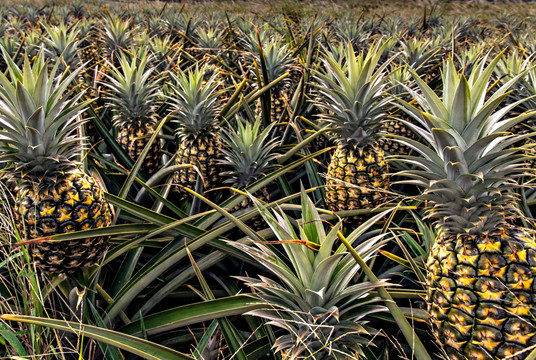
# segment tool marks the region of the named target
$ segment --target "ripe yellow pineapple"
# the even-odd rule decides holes
[[[333,211],[373,208],[382,204],[386,201],[389,185],[389,168],[379,141],[381,137],[381,122],[386,115],[388,101],[383,92],[386,85],[384,80],[386,63],[375,69],[386,45],[378,42],[367,53],[356,56],[351,44],[347,44],[345,58],[338,60],[329,53],[324,58],[325,73],[317,72],[318,107],[322,110],[321,118],[332,126],[331,130],[336,136],[335,141],[338,145],[329,163],[326,183],[326,206]]]
[[[82,171],[78,160],[84,144],[79,132],[82,122],[79,115],[84,111],[88,103],[79,101],[82,94],[76,95],[65,91],[79,75],[80,68],[68,76],[58,75],[59,62],[49,73],[41,51],[31,64],[27,56],[21,70],[5,52],[4,56],[8,62],[8,77],[0,73],[0,126],[3,130],[0,134],[0,162],[6,166],[2,169],[8,180],[16,182],[16,201],[13,209],[21,236],[27,240],[76,231],[110,226],[112,219],[111,209],[103,195],[103,191],[93,178]],[[108,237],[98,237],[58,242],[39,242],[31,246],[31,255],[38,268],[47,272],[70,273],[94,264],[101,258],[106,248]]]
[[[512,225],[519,214],[515,195],[512,190],[520,185],[514,180],[525,172],[523,148],[510,146],[520,141],[522,137],[505,131],[535,114],[534,110],[511,118],[503,118],[516,104],[507,105],[496,110],[508,95],[508,91],[523,73],[519,74],[486,98],[491,76],[502,54],[500,54],[486,66],[487,55],[475,64],[468,77],[456,69],[452,60],[447,61],[442,72],[443,91],[440,99],[417,74],[413,74],[422,94],[415,97],[420,109],[401,100],[400,105],[414,120],[414,124],[405,120],[405,124],[420,134],[429,143],[430,147],[413,140],[395,136],[398,141],[411,147],[417,156],[405,156],[400,159],[418,167],[414,170],[403,171],[401,175],[411,178],[410,182],[424,188],[422,199],[428,201],[427,214],[439,227],[440,233],[431,251],[427,264],[427,299],[433,331],[451,359],[526,359],[536,341],[535,311],[536,299],[536,237],[533,231]]]

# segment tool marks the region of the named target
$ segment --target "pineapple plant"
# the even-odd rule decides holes
[[[331,211],[351,210],[377,207],[386,201],[389,184],[389,168],[380,141],[382,137],[381,124],[389,106],[389,99],[384,95],[385,81],[385,70],[389,62],[385,63],[376,69],[386,43],[377,42],[367,53],[356,56],[351,44],[347,44],[345,63],[339,62],[327,53],[323,61],[327,73],[316,72],[318,98],[317,105],[321,111],[321,120],[332,125],[331,130],[334,134],[337,147],[331,158],[328,168],[326,183],[326,205]]]
[[[399,105],[415,122],[405,124],[423,136],[429,147],[418,142],[393,135],[399,141],[411,147],[417,155],[400,157],[417,168],[403,171],[402,175],[410,178],[409,182],[424,188],[421,199],[426,200],[427,218],[432,219],[440,230],[431,251],[427,263],[427,300],[433,332],[451,359],[525,359],[536,341],[535,313],[536,239],[534,232],[514,224],[520,215],[514,189],[520,186],[515,180],[525,172],[524,163],[527,158],[523,153],[524,147],[511,147],[524,137],[506,130],[535,114],[534,110],[509,118],[503,118],[510,110],[526,99],[498,108],[508,95],[508,91],[524,73],[518,74],[487,97],[491,76],[501,58],[502,52],[486,66],[487,56],[474,66],[468,78],[455,67],[453,60],[449,59],[444,66],[442,76],[442,99],[414,72],[413,76],[421,92],[411,92],[420,109],[401,100]]]
[[[305,359],[332,360],[346,360],[364,357],[363,348],[378,331],[368,325],[367,316],[387,309],[379,303],[380,298],[371,294],[376,287],[386,285],[382,282],[374,283],[367,281],[352,285],[352,279],[359,274],[360,268],[344,247],[337,244],[341,223],[337,224],[326,233],[322,219],[310,199],[302,192],[302,218],[295,230],[290,219],[283,213],[275,212],[274,216],[257,200],[253,200],[281,245],[281,250],[257,240],[251,244],[229,241],[229,245],[233,246],[255,259],[272,277],[262,276],[258,278],[238,277],[254,290],[253,295],[265,301],[267,307],[252,311],[249,314],[266,319],[271,325],[283,329],[283,333],[275,341],[273,351],[282,355],[285,360]],[[385,242],[384,235],[376,235],[364,240],[357,249],[363,259],[367,262]],[[348,236],[348,240],[353,244],[367,229],[363,225]]]
[[[118,130],[117,141],[133,161],[136,161],[147,144],[154,131],[154,127],[157,121],[157,117],[155,112],[158,105],[159,87],[159,79],[151,76],[156,68],[147,66],[151,60],[146,51],[138,58],[134,57],[130,60],[122,51],[119,57],[119,69],[109,62],[109,74],[105,75],[108,81],[102,83],[109,89],[105,99],[109,101],[108,106],[114,113],[112,120],[113,124]],[[161,147],[158,141],[153,141],[141,168],[145,173],[150,175],[159,170],[161,163]]]
[[[64,92],[76,78],[81,68],[67,76],[58,74],[59,62],[49,73],[41,51],[31,64],[26,56],[21,70],[4,51],[4,56],[8,62],[8,77],[0,72],[0,125],[3,130],[0,136],[0,162],[5,166],[2,170],[6,178],[16,183],[16,199],[13,210],[18,228],[23,239],[30,240],[68,232],[105,227],[112,223],[111,208],[105,199],[103,191],[94,178],[82,171],[79,159],[85,143],[79,132],[82,122],[79,117],[89,102],[80,102],[81,95]],[[108,238],[100,237],[54,242],[44,241],[31,245],[31,255],[37,267],[43,271],[55,273],[70,273],[95,264],[104,254]]]
[[[422,39],[414,37],[413,38],[400,40],[400,49],[399,53],[403,62],[421,76],[425,76],[430,82],[433,76],[428,72],[441,63],[443,50],[438,39]]]
[[[167,76],[167,72],[172,71],[170,70],[179,65],[177,59],[180,49],[172,42],[171,36],[168,35],[163,37],[153,37],[149,39],[149,49],[152,55],[153,60],[152,63],[156,68],[155,72]]]
[[[224,156],[220,163],[228,169],[220,174],[226,178],[223,183],[240,190],[244,189],[266,175],[268,171],[275,166],[269,163],[279,156],[273,151],[280,143],[272,134],[273,124],[261,130],[262,123],[259,119],[252,123],[237,117],[236,129],[223,130],[222,134],[223,146],[222,151]],[[253,194],[257,199],[265,202],[269,202],[271,198],[267,188],[265,187]],[[252,207],[253,203],[250,198],[245,198],[242,202],[233,208],[232,211],[236,211],[247,208]],[[262,220],[254,217],[252,226],[257,230],[261,229],[263,224]]]
[[[173,182],[181,187],[195,189],[198,175],[200,175],[206,191],[220,184],[220,174],[223,168],[219,162],[223,155],[220,131],[217,116],[220,109],[219,94],[217,90],[220,85],[218,79],[218,72],[214,72],[211,77],[205,80],[206,65],[183,72],[171,73],[173,81],[170,85],[172,89],[172,94],[169,98],[171,103],[171,117],[170,121],[176,125],[176,135],[179,141],[175,161],[175,165],[189,164],[197,168],[183,168],[176,171]]]
[[[337,27],[334,29],[336,38],[340,43],[344,44],[349,42],[357,49],[362,50],[370,44],[369,40],[372,35],[371,30],[366,28],[370,25],[362,21],[356,21],[353,17],[351,18],[341,19],[335,26]]]
[[[40,27],[33,27],[28,29],[24,36],[24,49],[30,59],[32,59],[36,57],[43,46],[43,35]]]

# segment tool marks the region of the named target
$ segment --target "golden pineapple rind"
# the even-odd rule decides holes
[[[202,176],[205,184],[205,191],[220,185],[220,174],[224,168],[218,162],[223,158],[221,139],[217,137],[199,137],[195,139],[185,139],[180,143],[175,162],[176,165],[187,164],[195,165],[198,169]],[[182,168],[175,172],[174,177],[174,183],[179,185],[179,192],[182,187],[186,187],[190,189],[195,190],[197,178],[199,174],[196,169],[190,168]]]
[[[59,180],[49,189],[37,192],[31,187],[22,188],[17,193],[17,199],[14,210],[18,228],[25,240],[30,240],[65,233],[107,227],[112,223],[112,214],[110,206],[104,198],[104,192],[92,177],[79,170],[70,173],[64,178]],[[58,242],[39,242],[30,246],[30,252],[33,260],[38,268],[44,271],[52,273],[70,273],[93,265],[101,259],[107,247],[109,237],[96,237],[76,240],[70,240]]]
[[[121,127],[117,136],[117,141],[133,161],[137,160],[154,132],[154,129],[148,124],[130,124],[130,126]],[[150,175],[158,171],[161,165],[161,147],[156,139],[151,145],[141,167],[142,171]]]
[[[350,146],[339,145],[333,154],[328,169],[326,184],[326,203],[328,208],[332,211],[338,211],[371,208],[384,204],[387,198],[389,186],[389,166],[385,159],[383,150],[376,145],[370,145],[361,149]]]
[[[385,132],[389,134],[392,134],[415,140],[418,140],[418,136],[400,121],[395,119],[391,119],[382,123],[382,127]],[[382,138],[380,142],[382,149],[387,153],[393,155],[408,155],[411,151],[410,147],[397,141],[386,138]]]
[[[276,86],[271,95],[270,120],[270,122],[288,122],[290,119],[290,115],[287,110],[289,106],[289,89],[284,86]],[[255,109],[255,114],[258,119],[262,116],[262,109],[261,102],[257,101]]]
[[[453,359],[501,359],[536,344],[536,281],[536,238],[525,230],[508,227],[492,234],[472,235],[442,235],[437,239],[427,263],[428,272],[427,281],[427,300],[433,332]],[[508,359],[518,360],[525,359],[530,351]]]

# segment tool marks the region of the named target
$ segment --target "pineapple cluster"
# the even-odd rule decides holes
[[[535,202],[536,39],[532,35],[534,24],[495,16],[489,23],[474,17],[451,17],[425,12],[425,16],[382,16],[345,7],[337,18],[328,13],[310,17],[297,10],[253,15],[217,10],[193,11],[202,5],[165,6],[113,4],[108,9],[78,3],[58,6],[0,5],[0,182],[9,190],[15,228],[13,238],[24,248],[32,270],[59,283],[63,278],[91,290],[85,301],[94,301],[84,315],[95,325],[163,342],[184,352],[186,337],[204,346],[194,357],[253,359],[374,359],[411,356],[415,346],[434,349],[431,357],[415,351],[420,358],[531,360],[536,343],[536,242],[531,207]],[[233,308],[228,318],[201,316],[211,327],[161,335],[170,324],[152,327],[162,312],[190,305],[192,295],[213,302],[222,294],[237,298],[242,291],[256,302],[236,324],[228,320],[239,313]],[[415,307],[424,344],[395,345],[393,322],[407,335],[391,306],[403,307],[406,318]],[[186,283],[196,275],[201,289]],[[196,323],[181,318],[175,322],[190,326]],[[238,347],[239,342],[253,341],[253,346]],[[224,340],[217,341],[216,324]],[[394,301],[383,292],[398,294]],[[98,309],[107,315],[96,319]]]

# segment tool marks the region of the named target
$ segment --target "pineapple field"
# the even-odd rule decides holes
[[[536,5],[529,2],[397,1],[209,1],[203,2],[6,0],[0,4],[0,359],[300,360],[401,359],[432,360],[536,360],[536,354],[536,166]]]

